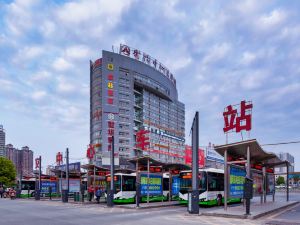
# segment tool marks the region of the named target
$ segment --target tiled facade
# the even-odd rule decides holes
[[[108,158],[111,146],[111,137],[114,136],[115,145],[115,151],[120,157],[129,158],[142,154],[151,156],[163,162],[184,162],[185,139],[185,108],[184,104],[178,101],[178,96],[176,85],[167,77],[158,71],[153,69],[148,65],[134,59],[115,53],[103,51],[102,58],[90,63],[90,84],[91,88],[90,92],[91,96],[90,103],[90,142],[95,146],[96,152],[96,161],[98,165],[102,165],[102,158]],[[148,146],[147,151],[140,152],[140,149],[136,148],[136,132],[142,129],[149,131],[150,146]]]

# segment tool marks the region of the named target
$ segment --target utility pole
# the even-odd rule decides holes
[[[110,189],[108,193],[107,206],[109,207],[113,207],[114,205],[114,201],[113,203],[114,197],[114,136],[112,136],[112,143],[111,154],[110,161],[111,165],[110,172],[111,181],[110,182]]]
[[[70,149],[66,148],[66,172],[67,186],[67,195],[69,192],[69,150]]]
[[[192,132],[192,190],[189,194],[188,203],[188,210],[190,214],[199,214],[199,175],[198,177],[199,171],[199,157],[198,153],[199,145],[199,115],[198,111],[197,111],[194,118],[191,130]]]
[[[42,188],[41,181],[41,177],[42,173],[41,166],[42,159],[40,155],[39,158],[39,192],[41,192],[41,186]]]

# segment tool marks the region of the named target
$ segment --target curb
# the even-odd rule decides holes
[[[279,211],[283,209],[285,209],[293,206],[299,203],[299,201],[297,201],[292,203],[291,203],[287,205],[282,206],[278,208],[277,208],[264,212],[258,214],[253,216],[249,215],[234,215],[230,214],[214,213],[206,213],[206,212],[198,214],[201,216],[214,216],[228,218],[246,219],[251,219],[253,220],[266,215]]]
[[[120,208],[130,209],[139,210],[144,210],[154,208],[170,207],[173,206],[178,206],[181,204],[177,203],[179,204],[165,205],[157,205],[153,206],[135,207],[137,206],[132,207],[124,205],[115,205],[115,207]]]

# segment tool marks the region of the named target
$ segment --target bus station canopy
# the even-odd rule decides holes
[[[180,170],[178,171],[187,170],[191,170],[191,166],[185,164],[177,163],[168,163],[164,165],[163,168],[163,169],[167,171],[170,170]]]
[[[86,165],[81,165],[81,168],[84,169],[91,171],[93,171],[95,169],[97,171],[109,171],[109,168],[97,166],[93,164],[84,164]]]
[[[263,164],[267,166],[277,166],[285,164],[286,162],[279,159],[276,154],[264,151],[255,138],[250,140],[242,141],[229,144],[215,146],[215,151],[219,153],[220,155],[224,156],[224,153],[226,149],[228,153],[228,155],[234,156],[237,158],[247,158],[247,148],[250,147],[251,163],[256,163]]]
[[[132,163],[137,163],[137,161],[140,166],[147,166],[148,164],[148,162],[149,160],[150,166],[164,166],[165,164],[165,163],[158,161],[154,159],[149,156],[141,156],[143,157],[138,157],[127,160]]]

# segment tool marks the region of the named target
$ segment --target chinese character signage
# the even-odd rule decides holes
[[[35,161],[35,169],[41,168],[40,167],[40,162],[39,158],[36,158]]]
[[[57,165],[61,165],[63,161],[63,156],[61,152],[58,152],[56,155],[56,161]]]
[[[226,107],[223,113],[224,121],[224,126],[223,130],[225,134],[226,133],[230,131],[240,132],[243,130],[249,131],[251,130],[252,110],[253,106],[251,101],[245,102],[247,101],[242,101],[241,104],[235,105],[230,105]],[[240,106],[240,109],[237,108]]]
[[[55,181],[46,180],[42,180],[41,183],[41,193],[49,193],[49,187],[51,187],[52,191],[51,189],[52,193],[56,193],[57,191],[56,186],[57,188],[57,182]]]
[[[149,175],[149,195],[152,196],[157,195],[161,195],[163,194],[162,185],[162,175],[150,174]],[[147,174],[141,174],[141,194],[142,196],[146,196],[147,194],[148,186],[147,181],[148,177]]]
[[[246,177],[246,172],[244,168],[238,167],[231,165],[229,175],[230,175],[229,186],[229,196],[233,198],[243,198],[244,185],[245,175]]]
[[[154,68],[166,76],[168,79],[172,81],[172,82],[176,87],[176,80],[172,73],[170,73],[170,72],[167,67],[166,67],[161,63],[156,60],[149,55],[141,52],[137,49],[132,48],[126,45],[122,45],[121,43],[119,53],[122,55],[124,55],[135,59],[149,65],[150,66]]]
[[[89,158],[91,160],[94,158],[95,152],[94,146],[91,144],[90,144],[87,150],[87,155],[86,153],[87,158]]]
[[[150,145],[149,138],[148,136],[145,136],[150,133],[149,131],[145,130],[139,130],[136,134],[136,147],[139,148],[144,151],[144,150],[148,150],[147,149],[146,147]]]

